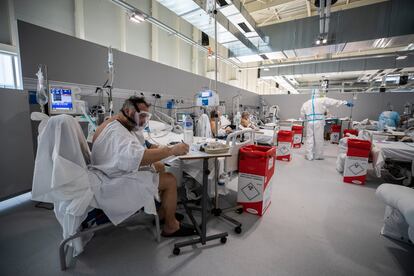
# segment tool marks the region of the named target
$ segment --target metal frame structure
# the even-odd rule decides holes
[[[117,226],[114,225],[110,222],[80,231],[73,235],[61,241],[60,245],[59,246],[59,256],[61,272],[67,269],[66,255],[68,251],[66,245],[71,241],[77,238],[86,236],[102,230],[111,228],[128,226],[131,225],[127,221]],[[155,237],[157,242],[160,242],[160,224],[159,217],[158,215],[154,215],[155,223]],[[130,220],[138,214],[142,213],[142,211],[139,211],[138,213],[130,217],[128,220]]]

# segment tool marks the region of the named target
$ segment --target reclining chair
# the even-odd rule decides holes
[[[54,212],[63,230],[63,239],[59,247],[60,265],[62,271],[66,269],[66,258],[68,246],[73,248],[73,256],[79,255],[83,250],[84,245],[90,240],[95,232],[115,226],[109,221],[100,225],[81,229],[81,225],[88,216],[88,212],[100,207],[94,196],[94,191],[99,185],[95,174],[88,169],[90,161],[90,151],[80,126],[73,117],[66,115],[58,115],[50,118],[38,138],[38,146],[33,179],[32,200],[54,204]],[[159,216],[155,214],[155,231],[156,241],[160,240]],[[122,226],[128,222],[121,222]]]

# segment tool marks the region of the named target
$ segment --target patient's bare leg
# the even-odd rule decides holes
[[[161,199],[161,207],[159,212],[160,218],[165,218],[164,233],[172,233],[178,230],[180,226],[179,222],[176,220],[175,215],[177,204],[177,188],[175,176],[170,173],[160,173],[159,182],[159,187]]]

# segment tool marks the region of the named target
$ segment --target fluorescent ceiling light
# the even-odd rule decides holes
[[[129,15],[129,20],[133,22],[138,24],[144,22],[145,20],[144,16],[140,14],[135,13],[131,13],[133,14]]]
[[[274,77],[272,76],[261,76],[260,79],[267,80],[274,80]]]
[[[263,68],[264,71],[269,71],[270,69],[266,67],[267,68]]]
[[[402,56],[398,56],[397,55],[396,60],[403,60],[407,58],[407,56],[405,55],[400,55]]]
[[[263,58],[258,55],[249,55],[247,56],[241,56],[237,57],[242,63],[255,62],[259,61],[263,61]]]
[[[282,53],[284,52],[278,51],[280,52],[276,52],[264,53],[270,60],[281,59],[286,59],[286,56]]]

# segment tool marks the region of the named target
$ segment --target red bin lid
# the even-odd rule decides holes
[[[299,125],[293,125],[292,128],[292,130],[302,130],[303,128],[303,126]]]
[[[284,130],[280,130],[278,133],[278,137],[288,137],[293,136],[293,132],[292,131]]]
[[[276,150],[275,147],[267,146],[252,145],[248,145],[241,148],[240,148],[239,152],[241,155],[254,156],[263,157],[267,157],[275,155]]]
[[[335,132],[340,132],[341,130],[341,125],[331,125],[331,130]]]
[[[351,139],[353,138],[349,139],[348,140],[348,147],[356,148],[364,150],[368,150],[368,152],[371,148],[371,142],[366,140],[356,139]]]

